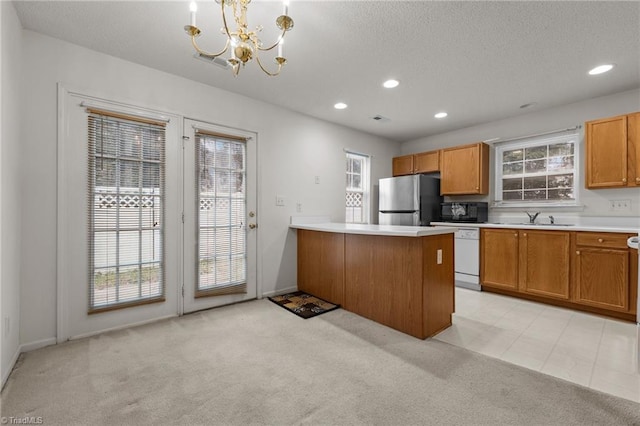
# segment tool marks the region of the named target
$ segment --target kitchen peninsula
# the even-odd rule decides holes
[[[454,234],[456,227],[442,227],[393,226],[332,223],[314,223],[310,224],[293,224],[289,226],[297,230],[298,288],[333,303],[340,304],[344,309],[421,339],[432,336],[450,326],[454,307]]]

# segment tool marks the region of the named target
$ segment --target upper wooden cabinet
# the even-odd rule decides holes
[[[586,187],[590,189],[640,186],[640,112],[636,113],[586,122],[585,134],[586,146]]]
[[[438,172],[440,169],[439,161],[440,157],[440,151],[432,151],[416,154],[414,154],[414,173],[421,173]]]
[[[421,153],[402,156],[393,158],[392,169],[393,176],[399,176],[423,173],[438,172],[439,170],[440,151],[430,151]]]
[[[489,194],[489,145],[482,143],[473,144],[448,148],[441,150],[441,195]]]
[[[392,172],[393,176],[398,176],[409,175],[414,174],[414,155],[405,155],[407,156],[394,157],[392,161]]]

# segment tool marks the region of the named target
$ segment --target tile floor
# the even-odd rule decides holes
[[[456,310],[452,326],[434,337],[439,340],[601,391],[635,401],[640,403],[640,375],[638,363],[638,349],[636,324],[485,292],[456,288]]]

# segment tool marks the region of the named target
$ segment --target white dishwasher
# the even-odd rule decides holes
[[[455,274],[455,286],[481,291],[481,287],[479,279],[479,238],[480,232],[478,227],[459,227],[455,234],[454,266]]]

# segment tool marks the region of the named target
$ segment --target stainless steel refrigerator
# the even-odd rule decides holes
[[[440,179],[431,176],[419,174],[399,177],[385,178],[379,180],[379,224],[384,225],[396,225],[427,226],[430,222],[439,220],[441,205],[443,198],[440,194]]]

